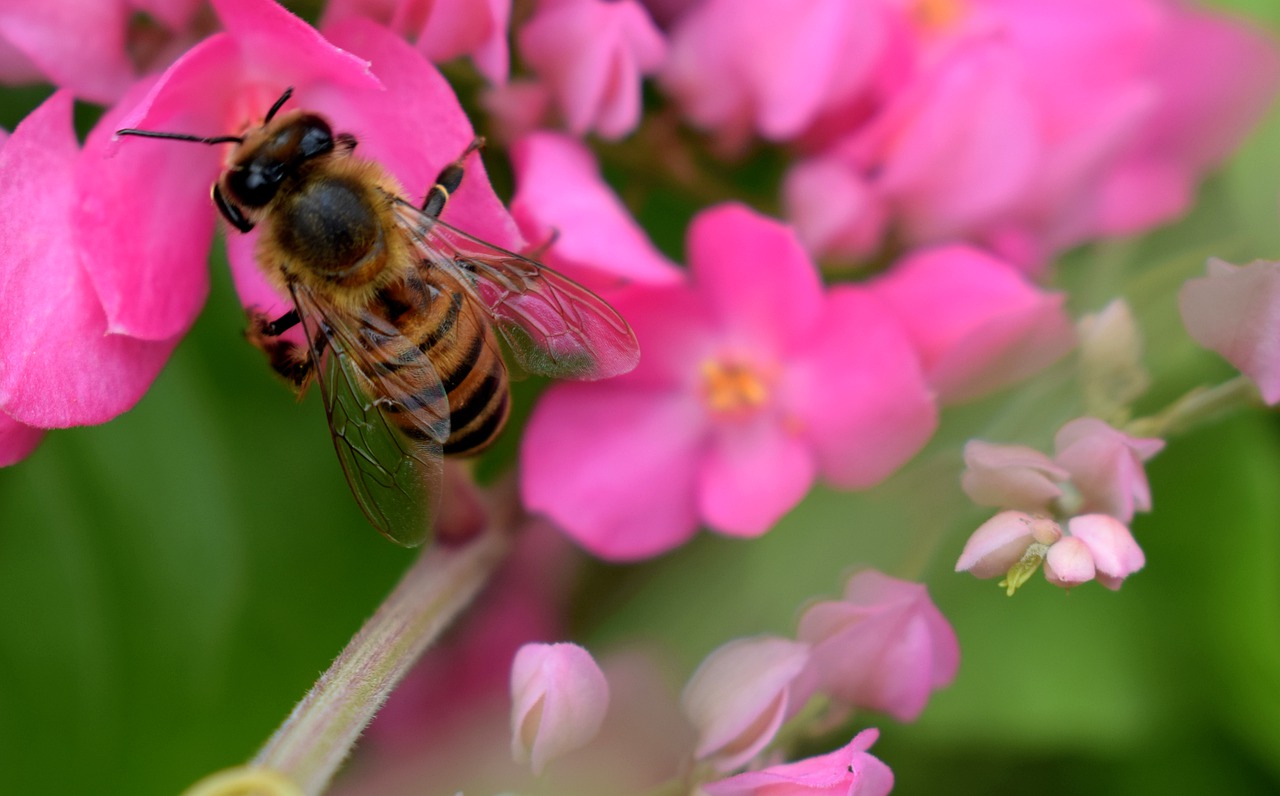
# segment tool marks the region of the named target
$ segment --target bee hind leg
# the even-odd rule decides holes
[[[443,210],[452,192],[456,191],[461,184],[464,174],[464,161],[474,152],[481,148],[485,142],[483,137],[477,137],[471,142],[463,153],[454,161],[441,170],[434,183],[428,191],[421,207],[424,214],[432,218],[438,217]]]

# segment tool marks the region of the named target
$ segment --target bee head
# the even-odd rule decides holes
[[[315,114],[296,111],[269,122],[259,130],[246,136],[242,144],[233,155],[232,164],[224,175],[224,185],[230,199],[247,208],[262,208],[274,199],[282,183],[296,174],[307,162],[334,151],[335,145],[334,133],[327,121]]]

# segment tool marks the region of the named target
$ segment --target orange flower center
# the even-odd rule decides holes
[[[769,394],[768,386],[761,374],[748,365],[711,359],[703,363],[701,370],[703,378],[704,398],[708,407],[714,412],[722,414],[739,414],[759,408],[768,400]]]
[[[937,31],[950,27],[964,14],[965,10],[964,0],[918,0],[915,11],[917,22],[924,28]]]

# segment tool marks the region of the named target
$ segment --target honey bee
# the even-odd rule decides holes
[[[628,325],[608,304],[582,286],[531,259],[483,242],[438,218],[464,177],[464,162],[483,142],[478,139],[440,173],[420,205],[408,201],[396,180],[380,164],[354,156],[355,137],[335,131],[321,115],[301,110],[280,113],[293,91],[289,89],[270,107],[261,126],[239,135],[205,137],[125,128],[116,134],[234,146],[211,192],[214,205],[230,225],[242,233],[258,228],[256,260],[269,281],[292,300],[294,308],[274,320],[252,308],[246,337],[266,354],[272,367],[302,394],[313,380],[319,384],[335,448],[348,482],[363,512],[377,529],[397,543],[413,547],[428,539],[443,483],[443,455],[474,455],[490,444],[506,422],[509,406],[508,371],[499,347],[500,337],[517,365],[530,373],[595,380],[630,371],[639,359],[638,345]],[[305,347],[281,336],[299,323],[305,333]]]

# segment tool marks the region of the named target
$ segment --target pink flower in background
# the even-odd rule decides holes
[[[634,129],[641,115],[641,78],[654,72],[666,57],[666,42],[643,6],[635,0],[549,0],[540,5],[534,17],[520,29],[517,39],[522,56],[550,89],[564,116],[567,128],[577,136],[593,131],[607,139],[619,138]]]
[[[80,155],[72,125],[72,98],[68,92],[58,92],[21,122],[0,151],[0,236],[4,265],[0,283],[0,308],[7,319],[0,327],[0,460],[12,464],[36,446],[42,429],[102,423],[131,408],[150,385],[177,342],[177,335],[151,340],[113,331],[90,278],[98,260],[77,243],[75,168]]]
[[[378,161],[403,182],[408,196],[423,193],[441,168],[462,152],[475,136],[450,87],[421,54],[383,28],[356,17],[329,26],[326,38],[270,0],[218,0],[213,4],[226,30],[185,53],[145,95],[120,104],[89,136],[78,175],[80,244],[96,252],[91,278],[106,310],[109,330],[149,339],[167,339],[185,332],[202,304],[209,285],[205,262],[217,215],[207,194],[222,165],[226,147],[141,139],[112,140],[114,129],[125,126],[208,135],[236,133],[259,120],[287,86],[296,88],[290,107],[308,108],[327,116],[338,130],[355,134],[363,156]],[[490,188],[477,158],[445,216],[480,237],[513,249],[520,245],[514,226]],[[259,273],[252,254],[256,234],[228,236],[228,254],[242,300],[272,312],[285,306]],[[377,57],[377,74],[359,54]]]
[[[760,636],[734,640],[716,649],[701,664],[687,683],[681,698],[683,710],[698,733],[694,758],[708,761],[719,771],[730,771],[746,764],[771,742],[782,723],[802,707],[811,691],[798,682],[810,661],[809,645],[771,636]]]
[[[1143,567],[1145,563],[1145,556],[1125,524],[1113,517],[1103,514],[1088,514],[1071,518],[1067,525],[1068,537],[1057,544],[1061,545],[1068,538],[1080,541],[1091,557],[1097,580],[1108,589],[1117,590],[1125,578]],[[1046,564],[1052,564],[1052,547]],[[1051,575],[1047,568],[1046,575]]]
[[[977,440],[972,440],[965,444],[964,457],[966,468],[962,477],[962,487],[976,505],[1039,511],[1046,510],[1051,502],[1062,496],[1061,483],[1068,480],[1069,473],[1044,454],[1029,447],[1013,445],[997,445]]]
[[[609,701],[609,686],[602,671],[588,652],[576,644],[527,644],[517,652],[511,670],[512,713],[512,755],[518,762],[529,761],[535,774],[540,774],[549,761],[586,744],[597,734],[603,722]]]
[[[49,82],[72,91],[78,97],[97,102],[112,102],[120,97],[139,76],[174,59],[182,46],[195,42],[200,21],[197,13],[205,3],[201,0],[0,0],[0,81],[11,83]],[[152,23],[143,24],[134,16],[141,12],[148,15]]]
[[[809,607],[800,619],[796,638],[811,645],[817,689],[848,705],[884,711],[903,721],[913,721],[922,711],[931,693],[953,681],[960,661],[956,635],[921,584],[895,579],[874,570],[863,570],[849,580],[842,600],[819,602]]]
[[[325,7],[322,30],[353,16],[365,17],[381,24],[410,41],[433,63],[443,63],[465,55],[469,56],[478,69],[492,84],[506,83],[509,70],[508,28],[511,14],[511,0],[330,0]]]
[[[1208,275],[1188,281],[1182,288],[1179,299],[1182,319],[1191,337],[1202,346],[1218,353],[1255,383],[1267,404],[1280,403],[1280,262],[1258,260],[1244,266],[1237,266],[1212,257],[1208,262]]]
[[[560,134],[541,131],[522,138],[510,147],[517,188],[509,208],[525,239],[537,245],[554,238],[554,243],[546,252],[542,260],[605,295],[624,284],[671,285],[683,280],[682,272],[656,249],[610,187],[602,180],[592,152],[579,140]]]
[[[529,421],[521,451],[522,494],[529,509],[544,512],[594,555],[617,560],[652,556],[688,541],[701,522],[730,535],[755,536],[764,532],[803,497],[818,474],[841,488],[866,488],[889,476],[922,446],[936,426],[936,408],[899,324],[862,287],[842,287],[824,293],[815,269],[788,228],[734,204],[707,209],[692,222],[688,236],[689,282],[666,287],[634,288],[614,304],[633,326],[644,354],[635,372],[605,382],[556,385],[545,395]]]
[[[799,4],[784,0],[707,0],[679,17],[671,34],[671,53],[661,81],[696,126],[717,131],[730,141],[742,140],[752,130],[771,140],[786,140],[802,132],[824,109],[849,103],[871,87],[891,42],[890,9],[878,0],[822,0]]]
[[[955,245],[917,251],[897,263],[887,274],[870,283],[870,290],[890,308],[908,333],[921,358],[927,378],[943,402],[956,402],[976,398],[1024,379],[1062,357],[1074,344],[1074,329],[1062,306],[1066,295],[1042,291],[1026,280],[1022,274],[998,259],[973,248]]]
[[[740,774],[701,786],[708,796],[884,796],[892,791],[894,776],[888,766],[867,751],[878,737],[878,730],[868,729],[859,733],[845,747],[827,754]]]
[[[1067,471],[1082,500],[1078,512],[1102,512],[1128,524],[1135,511],[1150,511],[1152,504],[1150,490],[1143,463],[1157,454],[1166,445],[1162,439],[1132,437],[1095,418],[1078,418],[1064,425],[1055,436],[1055,461]]]

